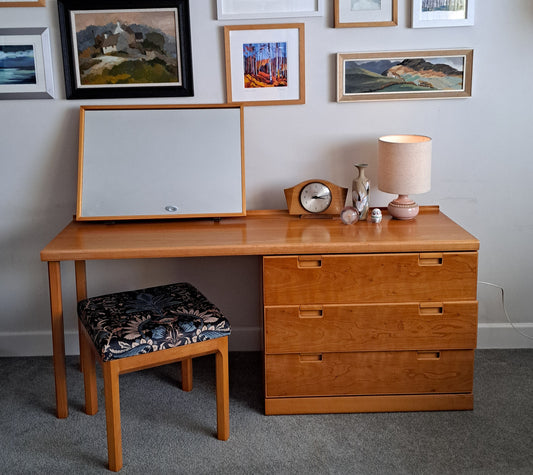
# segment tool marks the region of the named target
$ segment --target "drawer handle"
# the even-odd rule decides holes
[[[301,363],[317,363],[322,362],[323,358],[323,354],[300,354],[299,357]]]
[[[422,266],[438,266],[443,264],[443,254],[441,253],[426,253],[422,254],[419,254],[419,265]]]
[[[443,315],[444,311],[443,310],[443,304],[441,303],[420,303],[419,306],[419,314],[422,315]]]
[[[418,351],[417,354],[417,359],[420,360],[436,360],[440,359],[440,351]]]
[[[320,256],[299,256],[298,259],[298,267],[301,268],[320,268],[322,265],[322,257]]]
[[[322,307],[304,306],[300,306],[299,311],[299,317],[302,318],[323,318],[323,309]]]

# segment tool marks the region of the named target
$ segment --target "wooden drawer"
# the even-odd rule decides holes
[[[263,261],[263,285],[264,305],[336,304],[381,303],[433,301],[476,300],[477,286],[477,252],[467,252],[378,254],[305,256],[264,256]]]
[[[474,350],[445,350],[443,351],[412,351],[300,354],[265,355],[265,377],[266,397],[330,396],[351,395],[382,395],[456,393],[471,393],[473,384],[473,372]]]
[[[416,303],[372,305],[343,305],[266,307],[264,325],[266,353],[339,352],[426,349],[470,349],[476,347],[477,331],[477,302]]]

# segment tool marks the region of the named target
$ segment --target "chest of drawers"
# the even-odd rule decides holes
[[[358,253],[263,256],[264,346],[265,412],[271,414],[473,409],[473,373],[477,331],[477,250],[452,250],[442,235],[442,243],[412,242],[405,240],[403,247],[408,251]]]

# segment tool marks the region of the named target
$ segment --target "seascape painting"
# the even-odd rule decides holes
[[[459,91],[464,90],[464,56],[451,57],[411,58],[384,58],[349,60],[345,61],[345,94],[402,93],[408,92]]]
[[[150,9],[90,11],[71,11],[76,57],[76,69],[78,88],[100,87],[141,86],[145,85],[154,86],[181,85],[181,66],[179,54],[179,41],[177,12],[173,9]]]
[[[351,0],[351,11],[374,11],[372,10],[381,11],[381,0]]]
[[[277,87],[287,87],[287,42],[277,42],[275,43],[243,43],[244,78],[244,88],[250,88]]]
[[[37,83],[34,50],[32,45],[0,45],[0,85],[8,86],[15,85],[26,85],[31,84],[35,85]]]

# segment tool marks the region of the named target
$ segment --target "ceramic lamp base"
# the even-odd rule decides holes
[[[389,203],[388,208],[389,213],[393,218],[401,220],[407,220],[415,218],[419,212],[419,205],[415,202],[409,199],[407,195],[399,195],[397,198]]]

